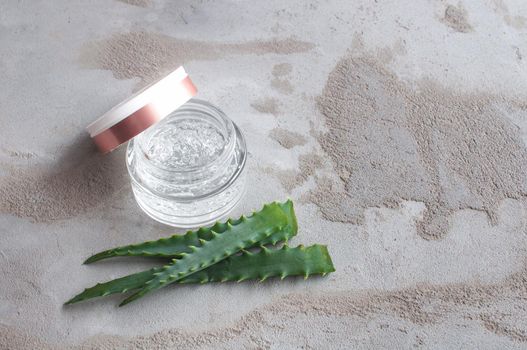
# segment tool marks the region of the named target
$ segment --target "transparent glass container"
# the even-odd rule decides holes
[[[245,188],[244,170],[247,154],[245,140],[237,126],[218,108],[202,100],[192,99],[158,123],[144,131],[129,142],[127,149],[127,165],[135,198],[140,207],[155,220],[175,227],[188,228],[208,225],[225,216],[234,208],[243,196]]]

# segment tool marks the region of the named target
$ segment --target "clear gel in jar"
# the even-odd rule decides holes
[[[202,100],[192,99],[163,119],[130,140],[127,150],[127,165],[135,198],[140,207],[153,219],[172,226],[187,228],[208,225],[227,215],[243,196],[245,185],[244,170],[247,154],[245,140],[237,126],[218,108]]]

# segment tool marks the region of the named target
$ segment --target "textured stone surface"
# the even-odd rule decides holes
[[[160,0],[22,1],[9,0],[0,2],[0,231],[0,349],[267,348],[277,349],[322,348],[498,348],[517,349],[527,347],[527,168],[527,73],[524,58],[527,47],[527,5],[521,1],[416,2],[412,1],[177,1]],[[102,262],[92,266],[80,265],[84,258],[104,248],[166,236],[175,231],[151,220],[135,205],[126,173],[123,148],[104,158],[96,154],[84,130],[87,124],[133,92],[182,63],[199,88],[199,97],[220,106],[245,132],[249,149],[247,194],[233,216],[259,207],[265,202],[288,197],[294,198],[301,230],[292,243],[327,243],[338,271],[326,278],[166,288],[121,309],[115,306],[119,298],[111,297],[65,308],[62,303],[86,286],[150,266],[142,260]]]

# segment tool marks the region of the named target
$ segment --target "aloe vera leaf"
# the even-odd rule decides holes
[[[66,305],[75,303],[97,297],[100,297],[118,293],[124,293],[128,291],[134,290],[139,288],[147,282],[152,279],[155,273],[159,272],[162,268],[152,268],[152,269],[129,275],[103,283],[99,283],[92,287],[88,288],[65,303]]]
[[[257,252],[253,253],[245,251],[240,255],[234,255],[220,262],[177,281],[182,284],[216,282],[239,281],[250,279],[258,279],[263,280],[270,277],[302,276],[306,277],[317,274],[324,275],[335,271],[334,267],[326,246],[316,244],[308,247],[300,246],[293,248],[287,246],[277,249],[262,248]],[[149,270],[99,284],[87,289],[67,302],[66,305],[102,296],[130,291],[141,288],[163,268],[154,268]]]
[[[241,218],[236,220],[230,219],[226,222],[217,222],[212,227],[202,228],[195,231],[189,231],[183,235],[175,235],[157,240],[114,248],[96,254],[88,258],[84,263],[89,264],[104,259],[120,256],[135,256],[165,258],[163,257],[173,258],[180,257],[182,253],[192,253],[190,246],[200,246],[200,240],[210,241],[213,237],[212,232],[221,233],[225,232],[229,223],[234,226],[240,223]],[[296,235],[298,229],[296,217],[294,212],[293,203],[290,199],[283,203],[274,202],[268,205],[275,206],[283,211],[287,218],[287,225],[258,244],[275,244],[281,241],[287,241],[291,238]]]
[[[154,273],[155,277],[150,280],[138,291],[124,300],[119,306],[123,306],[155,290],[159,289],[219,262],[225,259],[239,251],[255,245],[282,229],[288,224],[286,214],[276,205],[272,205],[266,204],[260,212],[255,213],[248,217],[242,217],[237,225],[227,224],[227,229],[221,234],[211,232],[213,237],[210,241],[200,240],[200,247],[190,246],[192,253],[182,253],[180,259],[173,259],[171,264],[164,266],[161,271]]]
[[[206,269],[197,272],[178,281],[178,283],[202,283],[211,282],[240,281],[251,279],[258,279],[261,281],[271,277],[277,277],[284,278],[290,276],[303,276],[306,278],[315,274],[320,274],[324,275],[335,271],[333,264],[326,246],[316,244],[308,247],[300,246],[293,248],[286,245],[279,249],[275,249],[262,247],[260,251],[255,253],[243,250],[242,255],[233,256]]]

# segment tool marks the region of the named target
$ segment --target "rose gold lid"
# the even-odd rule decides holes
[[[197,92],[196,88],[182,66],[167,76],[136,93],[107,112],[94,122],[87,126],[87,130],[97,147],[103,153],[108,153],[164,118],[192,98]]]

